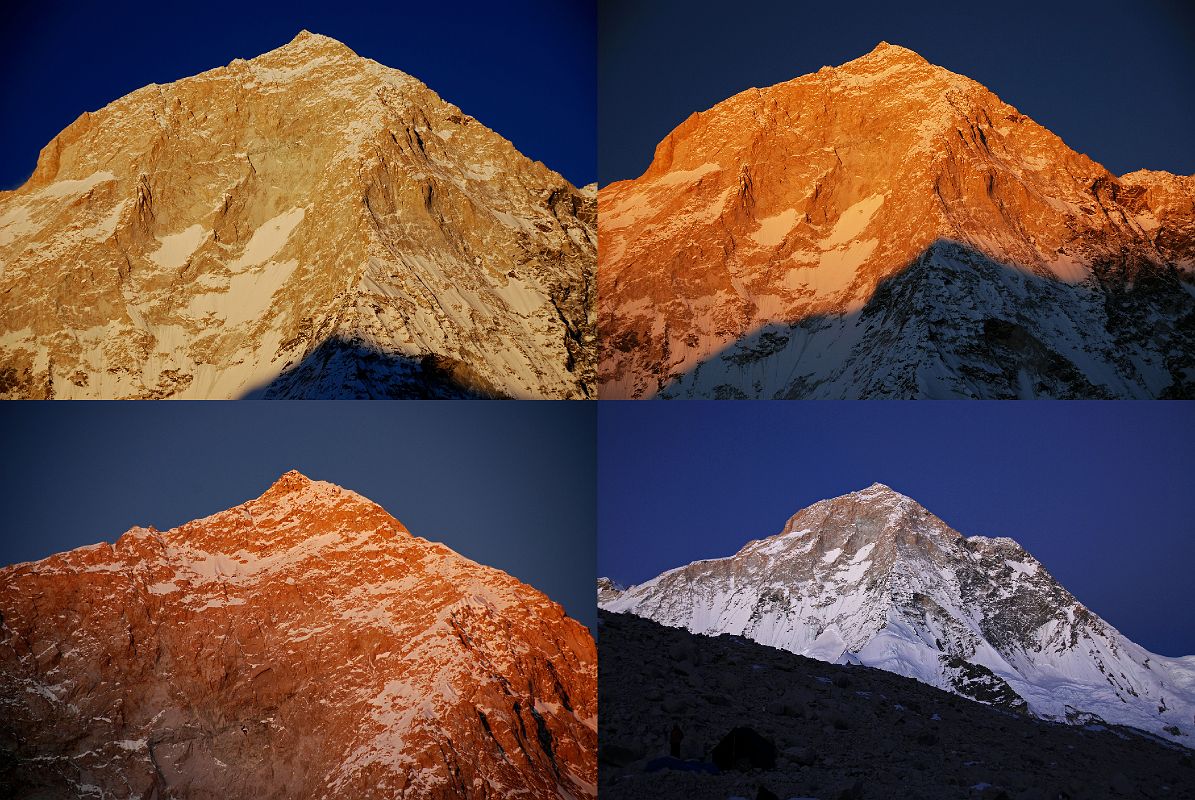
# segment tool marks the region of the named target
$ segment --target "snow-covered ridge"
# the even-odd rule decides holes
[[[732,557],[695,562],[619,592],[600,595],[599,608],[632,613],[698,633],[731,633],[804,655],[838,663],[860,663],[896,672],[977,700],[1063,722],[1089,722],[1095,718],[1140,728],[1188,746],[1195,746],[1195,657],[1170,658],[1145,651],[1084,606],[1052,577],[1042,564],[1009,537],[963,536],[909,498],[878,484],[845,496],[815,503],[795,515],[778,535],[748,543]]]

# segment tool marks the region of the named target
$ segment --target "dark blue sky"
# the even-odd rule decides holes
[[[1006,0],[997,4],[945,0],[902,2],[859,0],[850,3],[762,0],[603,0],[599,5],[599,172],[601,184],[638,176],[649,165],[655,145],[685,118],[747,88],[767,86],[865,55],[882,39],[915,50],[931,62],[973,78],[1117,175],[1143,167],[1185,174],[1195,173],[1195,148],[1191,148],[1191,131],[1195,129],[1195,5],[1188,0],[1049,0]]]
[[[731,555],[747,541],[776,534],[790,516],[811,503],[881,482],[915,499],[964,535],[1008,536],[1017,540],[1080,600],[1141,645],[1165,655],[1195,655],[1195,605],[1192,600],[1195,529],[1191,490],[1195,467],[1195,404],[1187,402],[749,402],[689,401],[663,404],[605,401],[598,411],[598,572],[629,585],[697,559]]]
[[[444,543],[473,560],[504,570],[548,594],[583,624],[594,626],[595,478],[595,405],[569,402],[238,402],[122,402],[4,403],[0,411],[0,440],[5,444],[0,476],[5,509],[0,564],[36,559],[64,549],[114,539],[133,525],[152,525],[161,530],[229,508],[263,493],[278,476],[290,469],[349,488],[379,503],[417,535]]]
[[[522,0],[413,3],[265,2],[214,0],[198,3],[102,2],[7,2],[0,34],[0,117],[5,143],[0,169],[0,188],[16,188],[31,175],[40,148],[84,111],[93,111],[147,83],[165,83],[223,65],[237,57],[250,58],[287,43],[303,28],[338,39],[361,55],[416,76],[443,97],[512,141],[526,156],[542,161],[579,186],[596,179],[596,14],[592,3]]]

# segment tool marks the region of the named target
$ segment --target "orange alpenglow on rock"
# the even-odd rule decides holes
[[[258,499],[163,533],[135,527],[112,544],[102,543],[0,570],[0,686],[9,761],[0,777],[4,796],[218,797],[594,797],[596,779],[596,650],[588,630],[541,593],[498,570],[476,564],[441,545],[413,536],[381,507],[352,492],[290,472]]]
[[[592,303],[596,250],[596,189],[575,187],[410,76],[358,56],[340,42],[304,31],[282,48],[166,85],[149,85],[75,121],[46,146],[27,185],[0,197],[0,395],[8,398],[465,397],[587,398],[594,393],[596,345]]]
[[[750,89],[686,120],[658,146],[651,166],[640,178],[611,184],[599,192],[599,387],[603,398],[694,397],[743,398],[840,398],[1195,397],[1195,178],[1141,170],[1118,178],[970,79],[931,64],[912,51],[883,43],[865,57],[764,89]]]

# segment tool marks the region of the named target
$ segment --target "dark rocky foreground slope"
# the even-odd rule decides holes
[[[602,798],[817,798],[821,800],[888,798],[1008,798],[1014,800],[1069,798],[1195,798],[1193,752],[1125,727],[1096,725],[1077,727],[1046,722],[976,703],[891,673],[860,666],[834,666],[731,636],[705,637],[629,615],[601,612],[599,675],[599,793]],[[745,725],[775,746],[775,768],[714,770],[715,749],[731,730]],[[683,732],[679,759],[669,758],[670,737],[675,725]]]

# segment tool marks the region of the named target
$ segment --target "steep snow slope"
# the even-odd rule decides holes
[[[1084,606],[1011,538],[964,537],[911,499],[877,483],[867,489],[812,505],[792,517],[779,535],[749,543],[730,558],[694,562],[598,602],[605,610],[631,613],[697,633],[730,633],[821,660],[878,667],[982,701],[1060,721],[1083,722],[1094,716],[1150,731],[1195,746],[1195,657],[1168,658],[1145,651]]]

